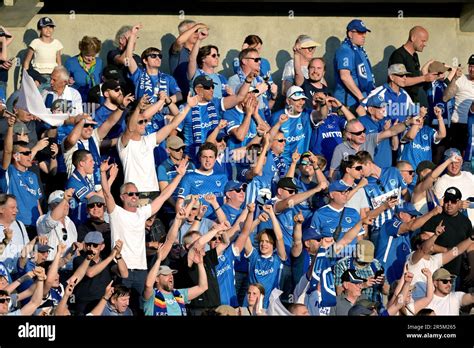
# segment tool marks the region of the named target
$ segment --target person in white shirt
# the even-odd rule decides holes
[[[443,268],[439,268],[433,275],[433,279],[435,290],[432,301],[428,304],[427,308],[433,309],[437,315],[453,315],[458,316],[459,314],[460,307],[470,305],[474,303],[474,294],[461,292],[452,292],[452,286],[454,275],[451,275],[450,272]]]
[[[67,103],[67,109],[61,111],[66,112],[72,116],[75,116],[83,113],[82,98],[79,92],[75,89],[68,86],[69,77],[69,73],[64,66],[58,66],[53,69],[51,75],[50,88],[42,92],[43,99],[47,108],[51,108],[53,102],[59,99],[65,100]]]

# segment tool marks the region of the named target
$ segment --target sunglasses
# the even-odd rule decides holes
[[[148,123],[149,120],[147,119],[142,119],[137,122],[140,126],[141,125]]]
[[[92,203],[87,205],[88,208],[91,209],[96,207],[100,208],[104,207],[104,203],[103,203],[97,202],[99,203]]]
[[[89,127],[94,128],[95,125],[91,123],[88,123],[84,124],[83,128],[88,128]]]
[[[403,172],[407,172],[410,176],[414,176],[415,172],[414,170],[400,170]]]
[[[286,139],[284,138],[280,138],[282,139],[276,139],[274,140],[280,143],[286,142]]]
[[[242,59],[248,59],[252,60],[257,63],[261,61],[261,58],[260,57],[256,58],[250,57],[246,57]]]
[[[452,284],[453,283],[453,279],[442,279],[438,280],[440,281],[444,284],[448,284],[448,283]]]
[[[62,237],[63,241],[66,241],[68,236],[67,235],[67,230],[64,228],[62,228],[63,235]]]
[[[365,133],[366,129],[364,128],[363,130],[356,132],[348,132],[354,135],[359,136]]]
[[[238,188],[231,190],[234,191],[237,193],[246,192],[246,188],[244,187],[240,188]]]
[[[6,302],[7,303],[8,303],[12,300],[11,299],[10,297],[5,297],[7,298],[0,298],[0,304],[2,304]]]
[[[122,88],[118,87],[114,89],[113,90],[113,91],[118,92],[122,91],[121,90],[121,89]]]
[[[214,89],[214,86],[203,86],[204,91],[205,90],[209,90]]]
[[[356,166],[351,168],[354,169],[358,171],[362,171],[363,167],[364,166]]]
[[[215,53],[211,55],[209,55],[213,58],[220,57],[220,55],[218,52],[217,54]]]
[[[297,190],[288,188],[282,188],[288,192],[288,193],[293,194],[297,192]]]
[[[21,151],[17,152],[25,156],[30,156],[32,153],[32,151]]]
[[[316,47],[308,47],[306,48],[309,52],[313,52],[311,51],[315,50]]]
[[[139,192],[125,192],[124,194],[130,197],[136,196],[137,197],[139,196]]]
[[[225,136],[221,137],[216,138],[217,143],[218,142],[227,141],[228,138]]]
[[[149,54],[148,53],[147,58],[149,57],[154,59],[157,58],[163,59],[161,58],[163,57],[161,53],[151,53],[153,54]]]
[[[385,188],[382,183],[380,179],[379,178],[376,182],[376,183],[382,192],[385,193]]]
[[[85,243],[86,246],[90,246],[96,248],[100,245],[96,243]]]
[[[184,148],[186,147],[181,147],[177,149],[171,148],[169,149],[176,152],[184,151]]]
[[[175,249],[179,249],[180,248],[180,244],[176,243],[172,245],[172,248]]]
[[[444,201],[445,204],[449,202],[449,203],[453,204],[457,204],[459,200],[455,199],[448,199]]]
[[[304,161],[300,161],[300,164],[304,166],[311,164],[309,161],[303,160]]]
[[[219,238],[215,236],[209,241],[213,242],[211,241],[215,241],[219,240],[220,242],[220,238]]]

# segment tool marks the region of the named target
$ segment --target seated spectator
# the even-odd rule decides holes
[[[265,289],[263,285],[259,283],[254,283],[249,285],[246,298],[247,306],[245,307],[239,307],[237,310],[240,316],[258,316],[265,315],[267,311],[263,307],[263,301],[265,294]]]
[[[355,305],[357,301],[361,296],[362,284],[368,280],[357,275],[355,269],[348,269],[342,274],[341,278],[343,291],[336,299],[336,306],[331,307],[330,315],[341,316],[347,316],[349,311],[351,307]]]
[[[125,286],[121,285],[116,285],[112,286],[112,280],[106,288],[104,295],[101,299],[97,305],[88,315],[92,315],[97,316],[97,315],[108,316],[132,316],[133,314],[132,310],[129,307],[130,296],[131,290]]]

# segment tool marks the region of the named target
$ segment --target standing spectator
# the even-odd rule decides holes
[[[405,86],[407,91],[411,98],[416,103],[421,103],[421,105],[427,107],[428,105],[426,94],[424,93],[423,86],[424,82],[433,82],[438,77],[437,73],[429,73],[422,75],[420,67],[421,67],[417,52],[422,52],[427,43],[429,38],[429,34],[427,30],[420,26],[416,26],[410,29],[408,38],[405,44],[392,53],[389,59],[388,65],[390,66],[394,64],[403,64],[412,76],[406,78]]]
[[[41,74],[49,80],[54,68],[61,65],[61,57],[63,46],[59,40],[53,38],[53,34],[56,25],[50,17],[41,17],[37,24],[37,29],[40,33],[40,37],[32,41],[29,46],[23,63],[23,67],[25,70],[29,70],[30,66]]]
[[[183,93],[183,95],[187,95],[189,91],[189,82],[187,77],[188,65],[190,57],[190,54],[199,37],[199,32],[208,32],[208,28],[206,24],[196,22],[192,20],[184,20],[178,24],[179,35],[169,49],[169,58],[170,70],[177,82],[179,87]]]
[[[353,155],[349,155],[347,159],[341,161],[340,169],[342,177],[340,182],[345,185],[352,188],[353,193],[349,191],[348,200],[345,206],[351,208],[355,209],[362,216],[360,217],[365,217],[369,208],[369,204],[365,192],[362,188],[361,183],[364,183],[362,172],[363,167],[358,156]],[[359,183],[355,184],[357,180]]]
[[[2,26],[0,26],[0,108],[2,108],[2,105],[6,105],[7,98],[6,95],[7,86],[8,78],[8,70],[13,66],[14,58],[8,58],[8,47],[14,39],[12,34]]]
[[[360,19],[354,19],[348,23],[346,30],[346,38],[337,50],[335,54],[334,63],[336,74],[336,84],[334,96],[345,105],[354,110],[359,104],[375,87],[375,82],[371,64],[364,48],[367,32],[371,32]]]
[[[458,291],[454,292],[452,290],[454,276],[446,268],[440,268],[434,272],[432,277],[433,279],[435,289],[433,298],[427,307],[433,309],[437,315],[443,315],[441,316],[452,315],[456,316],[461,315],[459,311],[461,306],[467,306],[474,303],[474,295],[471,293],[466,293]]]
[[[72,87],[79,91],[84,102],[88,102],[88,94],[91,88],[100,83],[102,74],[103,66],[102,59],[95,56],[101,51],[101,41],[95,37],[84,36],[79,43],[79,54],[66,60],[65,64],[64,64],[70,75],[70,79],[69,81]]]
[[[326,84],[324,79],[325,73],[325,67],[326,63],[322,57],[317,57],[310,60],[308,64],[308,76],[306,79],[301,71],[301,63],[295,64],[295,68],[300,65],[300,71],[295,71],[295,80],[294,85],[302,87],[308,99],[306,101],[306,108],[311,110],[313,106],[312,103],[314,95],[318,93],[323,93],[328,96],[329,90]],[[295,58],[298,57],[295,53]]]
[[[313,40],[310,36],[302,34],[298,36],[293,47],[294,58],[286,62],[282,76],[282,94],[285,95],[290,87],[294,85],[299,85],[296,80],[297,74],[301,74],[305,79],[309,79],[308,68],[309,62],[314,56],[317,47],[321,47],[321,44]]]

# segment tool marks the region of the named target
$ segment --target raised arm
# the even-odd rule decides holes
[[[131,29],[131,33],[127,41],[127,44],[125,52],[125,63],[124,65],[128,67],[130,74],[134,74],[135,72],[138,68],[138,66],[133,57],[133,52],[138,36],[138,32],[143,27],[139,24],[140,25],[136,25]]]
[[[434,112],[436,117],[438,121],[438,131],[436,135],[436,139],[435,140],[439,142],[440,141],[445,138],[447,134],[446,127],[442,115],[442,110],[438,107],[435,106],[434,108]]]
[[[80,138],[83,128],[86,123],[91,124],[98,124],[89,116],[91,115],[84,114],[80,114],[82,115],[77,115],[74,120],[75,124],[75,125],[71,132],[64,140],[63,144],[64,148],[65,153],[66,152],[76,145],[76,144]]]
[[[207,276],[203,261],[203,251],[201,252],[196,252],[195,260],[197,264],[198,270],[198,285],[195,286],[188,289],[188,299],[191,300],[199,296],[206,291],[207,291],[208,287],[208,283]]]
[[[46,279],[45,269],[41,267],[36,267],[34,271],[36,277],[37,277],[35,290],[30,300],[26,305],[21,308],[21,315],[28,316],[33,314],[42,302],[44,291],[44,283]]]
[[[423,275],[427,278],[426,285],[427,283],[426,289],[426,293],[425,297],[419,299],[414,302],[414,311],[416,315],[421,309],[422,309],[427,307],[431,302],[433,298],[434,292],[434,287],[433,282],[432,275],[431,271],[427,268],[423,268],[421,271]]]
[[[181,51],[181,50],[184,46],[186,42],[195,32],[200,30],[203,29],[208,29],[207,25],[206,25],[202,23],[196,23],[196,24],[180,34],[172,46],[172,51],[173,53],[177,53]]]
[[[149,103],[149,97],[146,93],[139,99],[138,105],[132,113],[128,120],[126,130],[122,134],[119,140],[124,147],[126,147],[131,138],[133,133],[137,131],[138,127],[138,119],[141,112],[148,107]]]
[[[114,281],[110,281],[105,290],[104,294],[101,298],[99,302],[89,314],[94,316],[98,316],[102,315],[107,303],[113,295],[114,291],[114,289],[112,285]]]
[[[302,233],[302,225],[304,221],[304,217],[300,210],[297,215],[294,216],[293,238],[293,241],[291,249],[291,255],[295,258],[300,256],[302,252],[303,248]]]
[[[301,65],[301,44],[296,42],[293,48],[294,55],[294,67],[295,79],[294,84],[297,86],[302,86],[304,82],[305,78],[302,72]]]
[[[430,219],[434,216],[435,216],[442,213],[442,207],[440,206],[436,206],[436,207],[427,213],[415,219],[405,223],[402,223],[399,229],[398,234],[402,234],[406,233],[410,231],[414,231],[419,228],[420,228]]]
[[[278,213],[283,211],[288,208],[292,205],[294,206],[306,200],[311,197],[315,194],[326,189],[328,185],[327,181],[323,181],[318,184],[315,188],[299,193],[292,195],[289,197],[275,203],[275,211]]]
[[[216,197],[215,194],[211,193],[204,196],[204,200],[209,203],[209,204],[213,209],[216,215],[218,223],[222,223],[228,221],[226,216],[218,202]]]
[[[227,95],[229,96],[223,98],[223,105],[225,110],[228,110],[232,108],[244,100],[246,96],[249,91],[249,89],[253,80],[257,75],[257,73],[255,72],[250,72],[245,79],[244,83],[241,86],[237,94],[235,95]]]
[[[15,123],[16,120],[15,115],[11,114],[7,117],[8,128],[4,139],[4,148],[2,162],[2,169],[7,170],[11,162],[11,161],[13,154],[13,127]]]
[[[251,180],[253,177],[258,176],[262,176],[266,157],[268,152],[270,148],[270,136],[268,133],[264,135],[263,140],[262,149],[260,155],[259,154],[256,162],[255,165],[250,168],[245,175],[247,180]]]
[[[247,100],[245,104],[244,109],[245,114],[241,125],[230,130],[230,134],[234,137],[241,142],[244,140],[248,133],[253,114],[256,107],[258,108],[258,103],[257,99],[253,96],[247,98]]]
[[[293,178],[295,175],[296,168],[297,164],[300,159],[301,155],[298,153],[298,149],[296,148],[291,157],[292,161],[289,168],[288,169],[286,175],[285,173],[285,177]]]
[[[166,259],[174,243],[178,238],[179,230],[183,222],[187,218],[187,213],[185,208],[180,208],[167,234],[166,239],[162,246],[160,248],[160,254],[162,259]]]
[[[264,205],[263,208],[264,212],[265,212],[269,215],[272,222],[273,228],[275,234],[276,240],[276,247],[278,255],[282,261],[285,261],[287,258],[285,247],[283,239],[283,232],[282,232],[280,224],[276,216],[274,209],[272,205]]]
[[[122,105],[112,112],[104,122],[97,130],[100,139],[104,139],[112,128],[121,118],[123,113],[123,109],[127,107],[130,103],[134,101],[135,97],[131,94],[128,94],[124,97]]]
[[[244,248],[248,239],[250,234],[252,231],[253,218],[255,210],[255,203],[251,203],[247,205],[248,213],[245,219],[244,224],[241,231],[239,235],[234,243],[234,249],[240,253]]]
[[[341,110],[343,114],[347,121],[349,121],[356,118],[356,116],[343,104],[337,99],[334,97],[329,96],[325,98],[326,100],[326,104],[327,104],[337,109]]]
[[[101,177],[102,189],[104,197],[106,203],[107,211],[110,215],[114,211],[115,207],[115,201],[111,193],[111,185],[108,180],[107,175],[107,171],[110,170],[110,174],[114,173],[118,173],[118,166],[115,164],[109,164],[107,159],[102,162],[100,166]]]
[[[154,287],[158,273],[162,258],[161,255],[161,249],[160,247],[157,251],[156,260],[153,266],[148,273],[145,284],[145,287],[144,291],[143,296],[145,300],[146,301],[150,299],[154,293]]]
[[[456,81],[463,75],[462,70],[459,66],[456,70],[456,72],[451,81],[448,85],[443,94],[443,102],[447,102],[451,99],[454,98],[458,89]]]
[[[424,194],[428,189],[432,188],[436,180],[446,169],[451,163],[459,162],[462,159],[458,156],[454,155],[449,158],[438,166],[426,177],[424,179],[420,184],[416,186],[413,193],[413,197],[412,202],[415,202],[419,200],[420,195]]]
[[[199,34],[198,38],[191,51],[189,58],[187,73],[187,77],[188,81],[191,81],[195,75],[198,68],[198,65],[197,58],[201,44],[201,41],[207,38],[209,34],[208,35],[208,31],[200,31]]]

